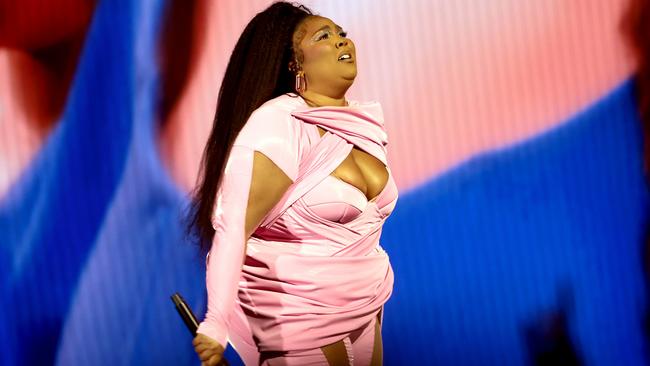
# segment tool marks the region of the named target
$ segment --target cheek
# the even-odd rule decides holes
[[[304,55],[305,59],[305,63],[312,64],[317,64],[325,62],[330,62],[332,57],[335,55],[333,51],[331,46],[327,45],[315,45],[305,51]]]

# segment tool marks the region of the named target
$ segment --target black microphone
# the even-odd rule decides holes
[[[199,324],[196,317],[189,306],[178,292],[170,296],[175,305],[176,309],[181,317],[183,321],[193,337],[196,337]]]
[[[183,321],[193,337],[196,337],[199,324],[197,319],[190,307],[178,292],[170,296],[177,310]],[[220,365],[228,366],[229,364],[224,356],[219,364]]]

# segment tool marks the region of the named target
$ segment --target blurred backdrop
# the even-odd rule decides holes
[[[648,298],[645,268],[649,198],[644,172],[644,117],[648,117],[647,47],[650,36],[648,0],[549,0],[530,2],[515,0],[325,0],[301,2],[345,28],[357,46],[358,76],[347,97],[381,102],[389,135],[389,161],[400,190],[398,205],[385,226],[381,243],[390,256],[396,275],[394,294],[386,307],[383,329],[385,365],[522,365],[535,364],[642,365],[648,363]],[[199,0],[64,1],[0,1],[0,365],[199,365],[188,334],[168,297],[179,290],[200,316],[205,310],[204,258],[185,236],[182,216],[211,124],[220,83],[231,50],[247,22],[271,1]],[[231,346],[225,353],[234,365],[239,361]]]

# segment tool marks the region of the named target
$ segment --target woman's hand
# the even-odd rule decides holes
[[[200,366],[214,366],[226,364],[228,363],[222,362],[223,358],[224,348],[220,343],[209,337],[199,332],[192,342],[194,346],[195,350],[202,362]]]

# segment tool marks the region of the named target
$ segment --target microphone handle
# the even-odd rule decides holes
[[[195,337],[199,325],[196,317],[188,305],[179,293],[175,293],[175,294],[171,296],[173,302],[174,302],[176,309],[181,317],[183,321],[193,337]]]
[[[174,302],[176,309],[181,317],[183,321],[193,337],[196,337],[199,323],[196,317],[189,306],[179,293],[176,293],[171,296],[172,301]],[[221,366],[229,366],[229,363],[224,356],[219,364]]]

